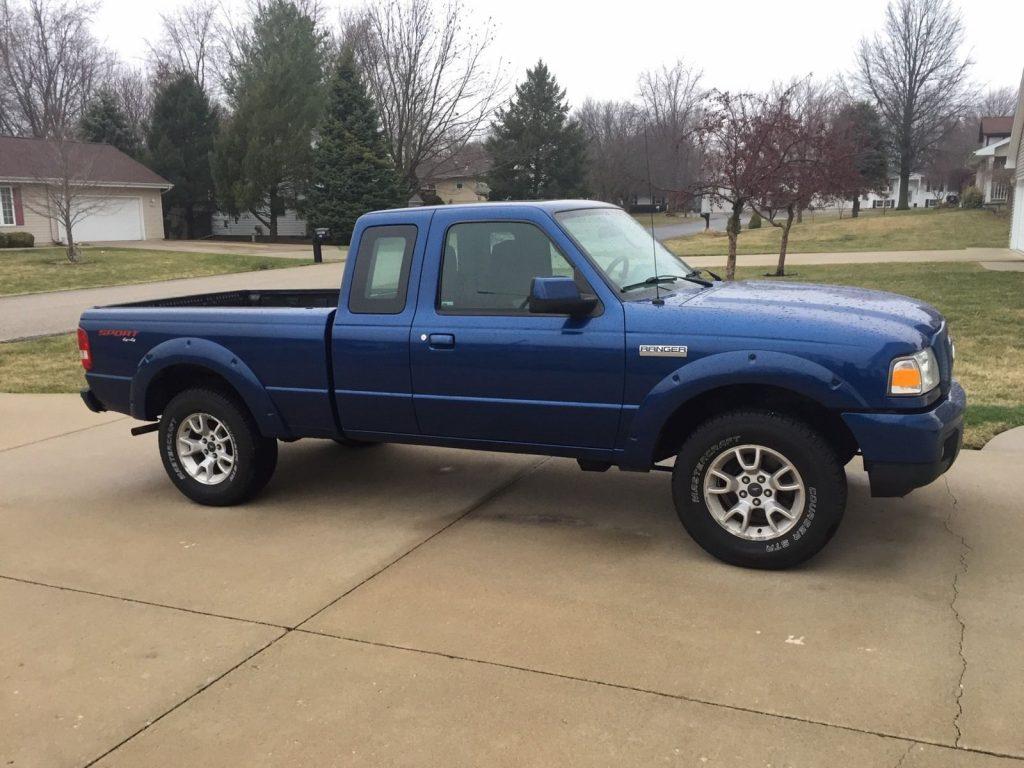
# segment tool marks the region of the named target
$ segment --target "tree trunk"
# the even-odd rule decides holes
[[[860,209],[860,194],[855,194],[852,199],[852,208],[851,217],[856,219],[859,215]]]
[[[900,165],[899,184],[900,186],[897,205],[897,210],[909,210],[909,183],[911,171],[910,163],[907,159],[906,153],[903,153],[900,160]]]
[[[743,203],[737,203],[733,205],[732,212],[727,224],[728,248],[728,256],[726,268],[726,281],[732,281],[735,279],[738,235],[740,231],[741,223],[740,219],[743,207]]]
[[[803,207],[798,207],[796,213],[796,223],[803,223]]]
[[[187,205],[185,208],[185,217],[186,239],[190,240],[195,239],[195,210],[193,205]]]
[[[277,192],[277,186],[275,185],[270,188],[268,197],[269,203],[269,220],[268,222],[269,236],[271,242],[276,242],[278,231],[278,220],[280,201]]]
[[[67,258],[70,263],[77,263],[79,259],[76,249],[71,227],[69,222],[65,221],[66,245],[66,254]]]
[[[779,257],[776,270],[774,275],[778,277],[785,276],[785,261],[787,252],[789,233],[794,221],[795,212],[793,206],[787,207],[787,216],[786,223],[782,229],[782,235],[780,245]]]

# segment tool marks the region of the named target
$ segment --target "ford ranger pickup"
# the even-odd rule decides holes
[[[623,210],[593,200],[437,206],[368,213],[356,222],[340,290],[241,290],[88,309],[82,316],[77,338],[88,385],[82,396],[89,409],[122,412],[149,423],[132,432],[158,431],[160,456],[170,479],[186,497],[205,505],[231,505],[250,499],[269,482],[276,466],[278,442],[321,437],[350,447],[392,442],[570,457],[584,470],[669,471],[675,507],[686,529],[706,551],[728,562],[748,567],[783,568],[806,560],[830,541],[847,503],[845,466],[859,453],[874,496],[901,496],[934,480],[952,465],[961,445],[965,393],[953,378],[954,348],[943,315],[925,303],[892,293],[772,280],[728,283],[682,262]]]

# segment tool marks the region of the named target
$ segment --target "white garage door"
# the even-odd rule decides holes
[[[82,207],[89,211],[72,226],[76,242],[116,241],[123,240],[143,240],[144,234],[141,199],[132,197],[111,197],[109,198],[82,198]]]

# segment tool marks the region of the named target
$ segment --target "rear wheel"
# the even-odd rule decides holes
[[[673,473],[673,497],[682,523],[700,547],[722,560],[740,566],[769,569],[790,567],[806,560],[822,549],[838,528],[846,503],[846,477],[832,447],[813,429],[799,420],[771,412],[750,411],[725,414],[698,427],[680,450]]]
[[[247,409],[230,396],[214,390],[190,389],[174,397],[163,411],[159,431],[162,462],[169,477],[179,490],[190,499],[204,505],[225,506],[241,503],[259,492],[269,481],[276,467],[277,441],[262,436]]]

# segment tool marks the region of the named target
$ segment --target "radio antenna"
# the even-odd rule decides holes
[[[648,127],[645,121],[644,130],[644,141],[646,165],[648,179],[649,193],[652,247],[652,253],[654,272],[654,280],[656,295],[653,304],[657,306],[663,305],[664,303],[660,296],[660,281],[658,273],[657,252],[657,242],[655,238],[655,207],[648,137]]]

